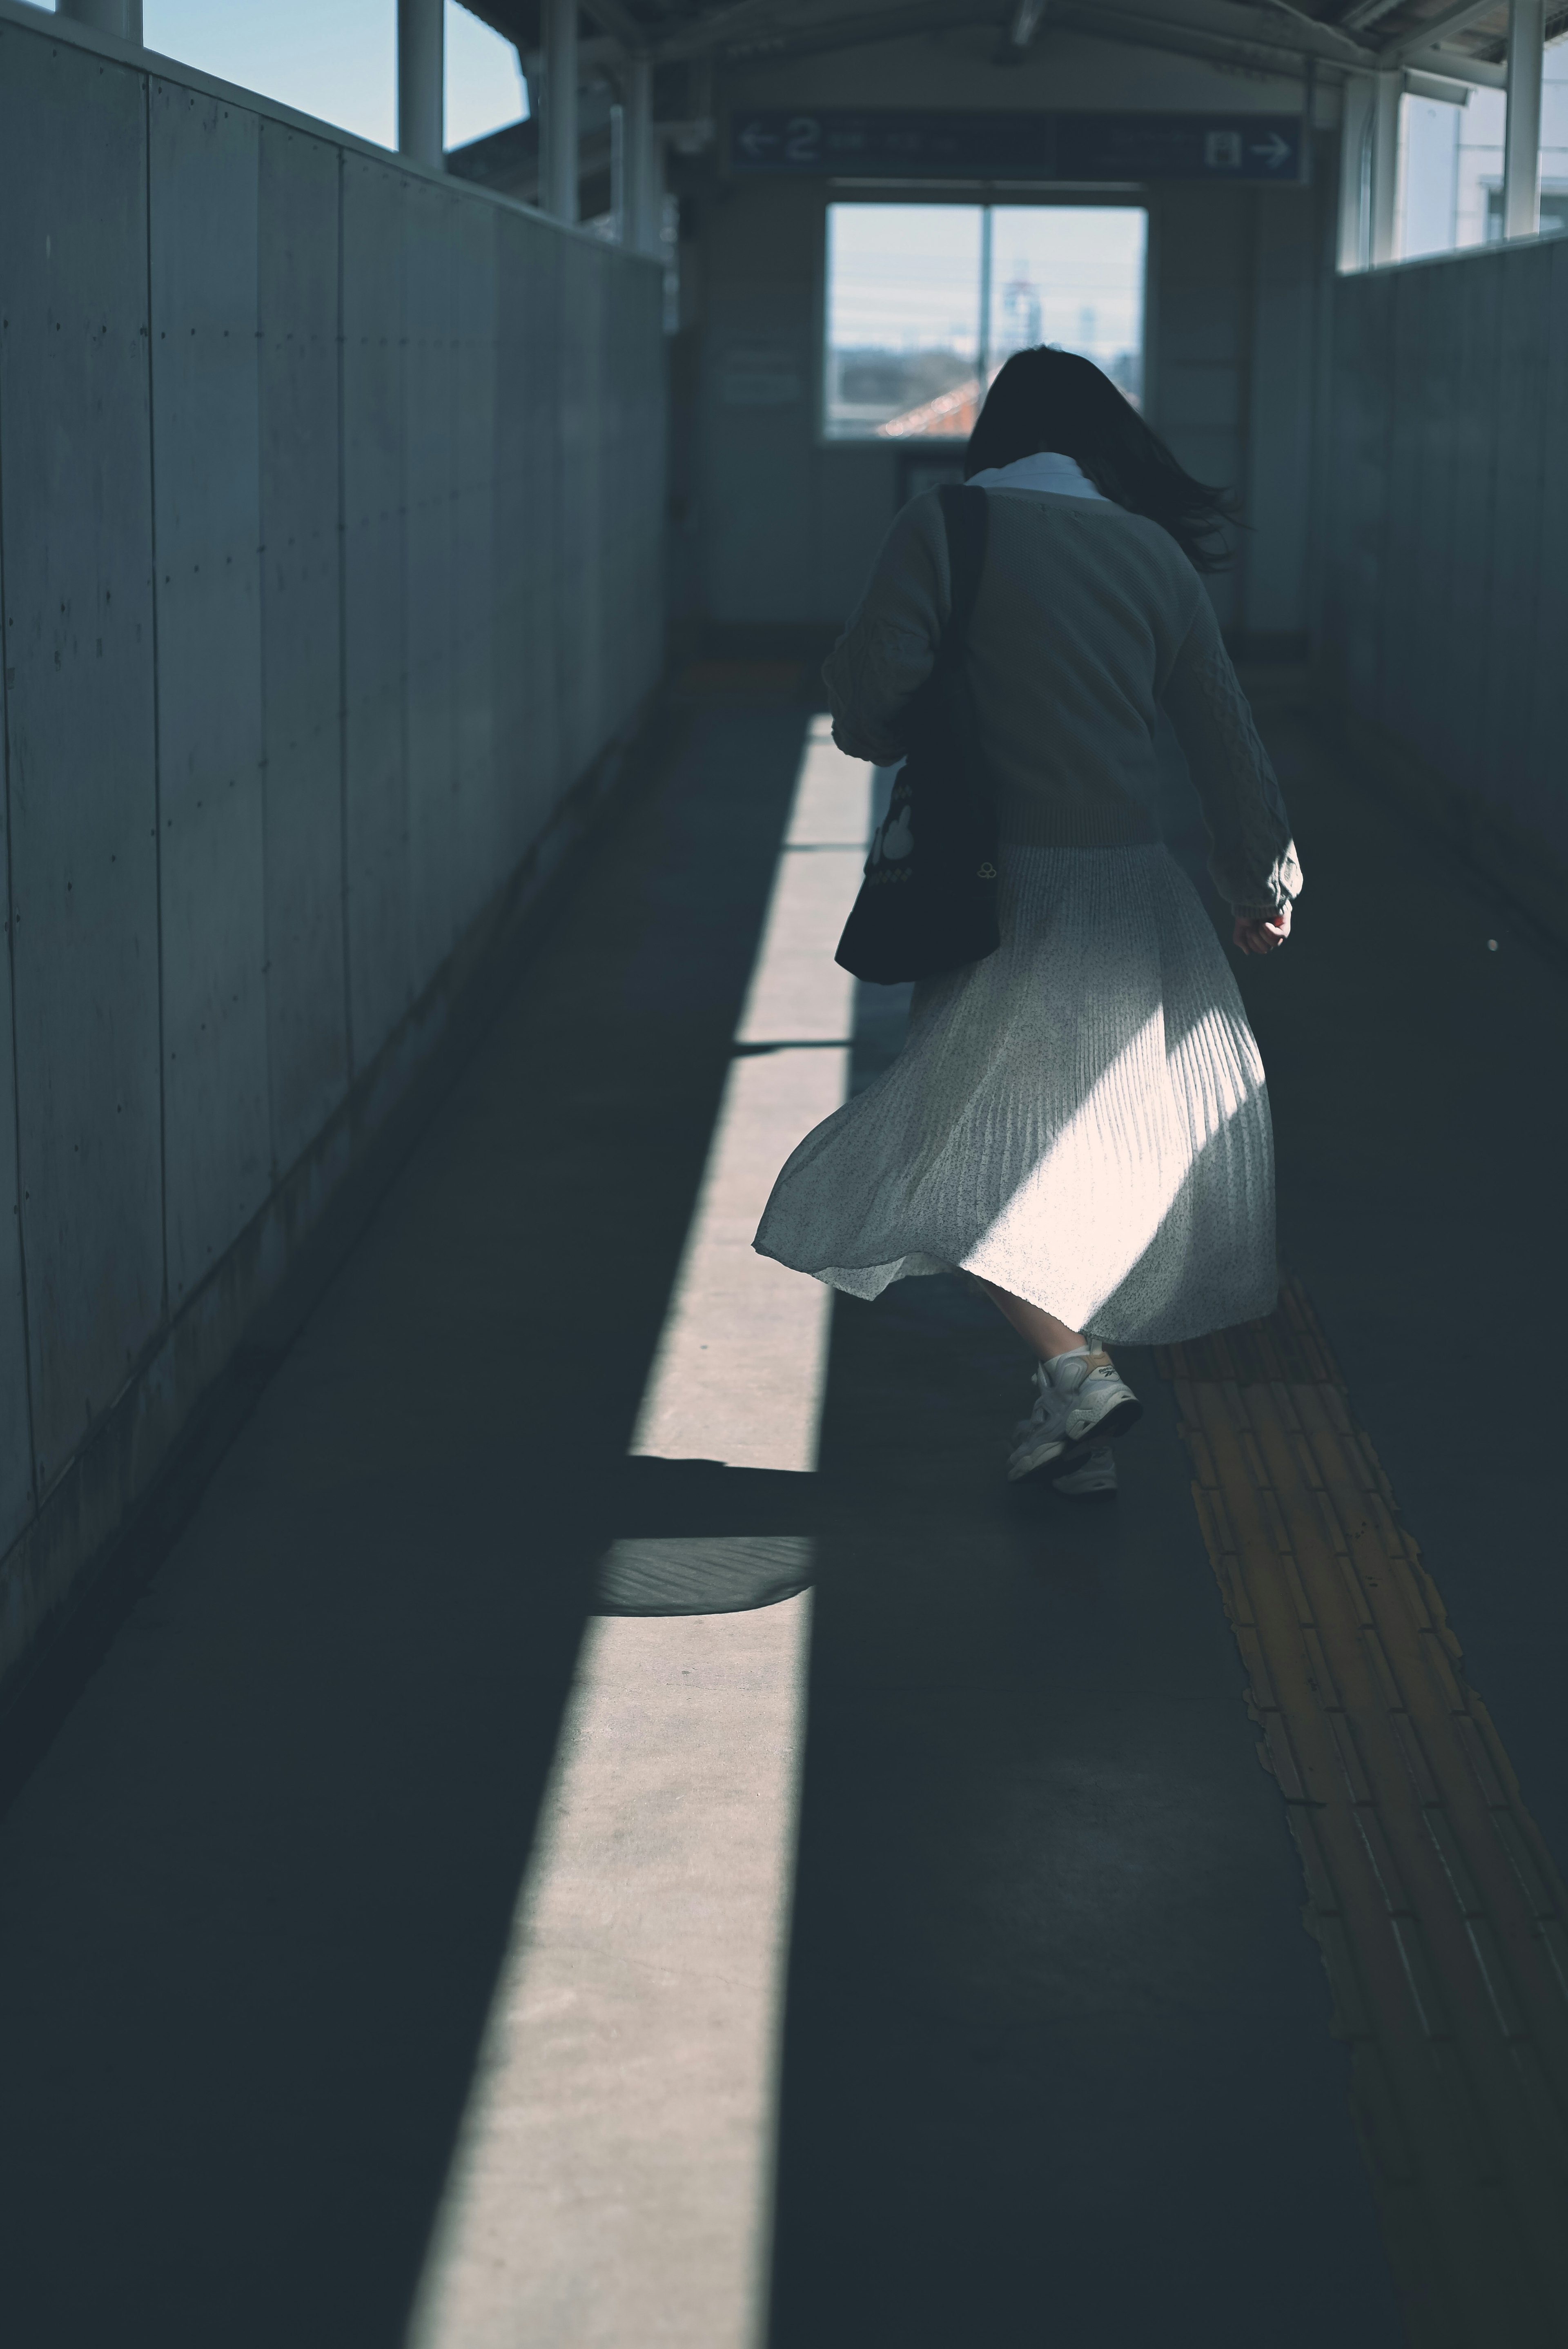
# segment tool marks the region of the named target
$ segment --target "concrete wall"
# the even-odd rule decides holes
[[[822,181],[727,178],[721,171],[695,207],[693,331],[701,347],[695,468],[702,558],[698,602],[708,621],[757,627],[838,623],[848,614],[898,502],[901,452],[891,443],[825,443],[820,437],[826,204],[843,191]],[[1315,178],[1305,189],[1172,183],[1150,186],[1146,349],[1150,419],[1194,472],[1241,491],[1251,523],[1235,572],[1211,584],[1224,625],[1254,639],[1304,638],[1309,624],[1307,493],[1314,437],[1315,361],[1336,196],[1335,92],[1319,95]],[[732,70],[721,93],[724,106],[886,106],[1301,112],[1302,84],[1048,28],[1024,67],[996,66],[996,28],[985,26],[779,67]],[[760,343],[798,354],[802,397],[789,407],[727,405],[722,391],[729,349]]]
[[[1562,654],[1568,578],[1568,239],[1547,239],[1450,255],[1346,277],[1335,288],[1333,365],[1322,507],[1321,682],[1369,771],[1448,829],[1475,858],[1563,936],[1568,862],[1568,669]]]
[[[122,1518],[438,1030],[442,975],[489,920],[573,786],[631,722],[662,667],[663,354],[656,268],[93,35],[9,8],[0,17],[0,618],[4,637],[5,946],[0,967],[0,1672],[12,1664]]]

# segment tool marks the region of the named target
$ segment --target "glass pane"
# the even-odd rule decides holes
[[[1502,179],[1506,98],[1500,89],[1472,88],[1463,108],[1406,97],[1401,100],[1396,252],[1403,260],[1502,239]],[[1541,229],[1543,234],[1568,231],[1568,40],[1558,40],[1545,50],[1540,162],[1542,180]]]
[[[1459,181],[1459,136],[1463,118],[1462,109],[1450,104],[1421,100],[1406,94],[1400,103],[1397,249],[1404,259],[1451,250],[1455,243]]]
[[[982,235],[982,211],[972,204],[833,204],[829,207],[825,430],[828,438],[963,438],[973,429],[976,403]]]
[[[1146,213],[1136,207],[997,207],[993,215],[992,294],[988,354],[990,378],[1012,352],[1043,343],[1087,356],[1112,378],[1136,404],[1141,398]]]

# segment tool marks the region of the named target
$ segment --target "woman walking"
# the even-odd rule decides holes
[[[1204,812],[1212,874],[1244,952],[1268,954],[1286,937],[1301,877],[1276,782],[1201,582],[1226,502],[1186,474],[1110,381],[1083,357],[1038,348],[1012,357],[990,390],[967,450],[966,480],[986,493],[987,547],[966,638],[965,666],[998,823],[998,950],[916,987],[906,1047],[892,1069],[806,1137],[782,1168],[756,1238],[758,1251],[865,1299],[900,1278],[962,1268],[982,1286],[1037,1355],[1035,1407],[1018,1430],[1006,1472],[1086,1499],[1115,1491],[1112,1444],[1141,1411],[1110,1361],[1108,1344],[1172,1342],[1267,1313],[1276,1299],[1272,1136],[1262,1064],[1223,953],[1196,894],[1161,843],[1154,819],[1159,711],[1172,721]],[[890,766],[909,749],[902,723],[934,667],[953,607],[948,543],[939,492],[916,497],[897,517],[859,607],[825,667],[838,745],[850,756]]]

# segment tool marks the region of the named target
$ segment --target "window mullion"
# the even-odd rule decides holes
[[[977,371],[979,399],[983,403],[988,388],[988,378],[992,297],[993,206],[986,204],[982,209],[979,330],[977,339]]]

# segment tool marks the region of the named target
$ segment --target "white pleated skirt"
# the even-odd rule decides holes
[[[1267,1314],[1277,1298],[1272,1132],[1262,1062],[1223,951],[1194,889],[1161,845],[1095,849],[1005,847],[999,887],[1002,947],[991,958],[915,988],[907,1045],[892,1067],[804,1138],[780,1172],[754,1243],[761,1253],[865,1299],[901,1278],[963,1268],[1111,1343],[1172,1343]]]

